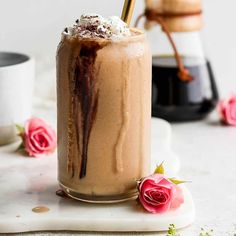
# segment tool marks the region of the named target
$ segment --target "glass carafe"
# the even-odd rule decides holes
[[[161,1],[153,1],[158,5],[155,5],[155,11],[150,13],[150,8],[147,8],[144,15],[146,16],[146,27],[148,29],[148,37],[151,43],[153,58],[152,67],[153,71],[152,82],[152,116],[163,118],[169,121],[185,121],[196,120],[204,118],[215,108],[218,100],[218,93],[213,72],[209,61],[206,57],[203,49],[200,34],[200,30],[202,25],[201,20],[201,11],[191,12],[183,12],[183,0],[180,5],[178,0],[169,0],[169,2],[176,2],[176,6],[173,13],[171,6],[167,9],[168,13],[166,18],[163,9],[159,10],[164,5],[156,3]],[[188,8],[188,4],[190,0],[185,0],[185,8]],[[177,12],[179,6],[181,11]],[[150,4],[151,1],[146,1]]]

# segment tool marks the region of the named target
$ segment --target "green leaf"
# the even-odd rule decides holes
[[[164,162],[161,163],[161,164],[156,167],[154,174],[164,174],[165,172],[165,170],[163,164]]]
[[[23,141],[18,147],[16,150],[16,152],[20,151],[19,152],[24,150],[25,148]]]
[[[179,180],[175,178],[169,178],[169,180],[173,183],[177,185],[189,182],[191,181],[187,181]]]
[[[18,124],[15,125],[19,135],[23,134],[24,132],[24,127]]]
[[[180,236],[180,234],[178,233],[174,224],[170,224],[168,231],[166,236]]]

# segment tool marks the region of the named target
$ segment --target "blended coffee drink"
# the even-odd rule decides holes
[[[58,47],[57,60],[57,85],[58,107],[58,175],[60,186],[69,196],[83,201],[94,202],[116,202],[134,198],[137,194],[137,186],[136,181],[150,173],[150,132],[151,110],[151,54],[144,34],[136,29],[129,29],[125,23],[117,17],[111,17],[107,19],[95,14],[81,16],[74,26],[66,29],[62,34],[62,40]]]

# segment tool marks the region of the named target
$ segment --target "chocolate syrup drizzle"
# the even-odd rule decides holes
[[[81,47],[77,57],[76,57],[73,71],[72,75],[70,88],[72,96],[71,102],[72,102],[71,112],[74,125],[76,143],[81,161],[80,173],[79,175],[82,180],[86,175],[87,164],[88,156],[88,148],[89,140],[91,132],[96,116],[98,107],[98,103],[99,91],[97,84],[97,77],[95,73],[95,62],[97,55],[97,51],[102,47],[96,42],[91,42],[81,42]],[[72,177],[74,177],[75,172],[73,164],[72,173]]]

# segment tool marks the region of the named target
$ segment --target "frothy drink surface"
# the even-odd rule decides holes
[[[72,27],[69,27],[65,29],[64,34],[68,35],[72,37],[89,38],[100,38],[114,40],[118,40],[131,35],[131,31],[130,30],[127,26],[119,17],[115,16],[109,17],[110,18],[105,18],[97,14],[85,14],[80,17]]]
[[[61,42],[58,48],[57,61],[58,122],[58,149],[59,171],[59,182],[72,196],[78,193],[80,198],[96,201],[97,197],[104,196],[108,202],[110,196],[118,196],[125,199],[129,195],[136,193],[136,181],[149,173],[150,141],[151,95],[150,91],[151,83],[151,55],[144,34],[136,30],[130,30],[121,20],[114,17],[107,19],[94,15],[85,15],[72,27],[66,29],[63,33]],[[104,29],[100,30],[101,24]]]

